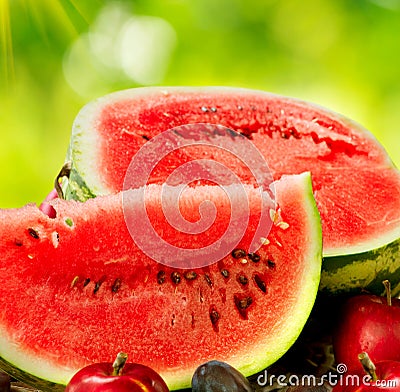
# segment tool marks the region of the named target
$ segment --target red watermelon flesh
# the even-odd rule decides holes
[[[19,209],[0,210],[0,272],[2,279],[0,290],[0,366],[12,371],[25,372],[24,379],[45,390],[63,390],[48,383],[65,384],[80,367],[93,362],[111,361],[119,350],[127,352],[131,361],[147,365],[161,373],[171,389],[189,386],[191,377],[196,367],[207,360],[218,359],[229,363],[247,375],[260,371],[281,356],[297,338],[311,310],[318,289],[321,261],[321,228],[308,173],[296,176],[288,176],[275,183],[276,203],[251,186],[244,187],[250,211],[239,208],[239,214],[248,217],[245,235],[236,239],[236,249],[211,265],[193,269],[172,267],[154,261],[135,244],[128,230],[130,225],[141,225],[136,196],[137,190],[92,199],[85,202],[54,200],[50,202],[57,212],[53,220],[32,204]],[[187,187],[181,194],[179,208],[188,222],[196,222],[203,200],[210,200],[217,208],[216,222],[201,234],[179,233],[160,217],[165,216],[160,201],[162,185],[148,185],[145,201],[147,214],[161,238],[178,246],[203,247],[224,234],[227,220],[231,215],[230,200],[219,186]],[[255,253],[247,254],[253,236],[263,234],[262,245]],[[271,232],[264,233],[257,231],[261,216],[268,216]]]
[[[259,91],[228,88],[145,88],[124,91],[108,95],[86,106],[78,116],[74,126],[69,157],[74,165],[69,189],[85,188],[86,194],[98,195],[112,193],[122,189],[126,171],[135,153],[150,139],[164,131],[186,124],[201,123],[220,124],[246,136],[263,154],[274,178],[278,179],[285,174],[296,174],[311,170],[314,193],[322,219],[324,239],[324,256],[331,256],[369,251],[390,243],[400,237],[400,176],[383,149],[371,134],[358,125],[337,114],[308,103]],[[229,167],[233,167],[244,182],[253,182],[246,166],[237,163],[224,152],[193,146],[165,157],[148,182],[161,183],[178,166],[192,159],[211,157]],[[73,197],[79,197],[79,190]]]

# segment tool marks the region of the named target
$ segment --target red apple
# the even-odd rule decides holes
[[[359,357],[363,365],[357,372],[343,374],[337,385],[333,388],[332,392],[390,392],[400,392],[400,362],[388,360],[377,362],[375,365],[370,359],[366,353],[361,353]]]
[[[386,280],[385,285],[387,288],[387,297],[383,297],[372,295],[360,295],[350,298],[345,304],[339,316],[338,324],[335,330],[333,338],[333,345],[336,362],[345,364],[349,371],[359,368],[358,353],[363,352],[368,352],[372,360],[376,362],[384,360],[391,360],[400,361],[400,299],[391,299],[390,294],[390,286]]]
[[[129,364],[125,364],[128,355],[124,353],[119,353],[114,363],[98,363],[89,365],[76,373],[72,378],[66,387],[65,392],[152,392],[170,392],[166,384],[159,374],[152,369],[144,365],[133,363]]]

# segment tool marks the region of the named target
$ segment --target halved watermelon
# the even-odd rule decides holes
[[[247,202],[236,208],[237,222],[248,221],[244,235],[235,239],[236,247],[227,254],[221,246],[221,258],[216,263],[190,269],[190,259],[184,267],[175,268],[166,260],[162,263],[156,262],[135,244],[129,232],[130,225],[141,226],[142,201],[138,189],[92,199],[85,202],[52,200],[57,215],[51,219],[32,204],[19,209],[0,210],[0,272],[2,279],[0,290],[0,367],[44,390],[60,390],[78,369],[91,362],[112,361],[117,352],[126,351],[131,361],[147,365],[160,373],[172,390],[189,386],[192,375],[197,366],[213,358],[227,362],[247,375],[261,370],[279,358],[297,338],[311,311],[318,290],[322,253],[321,224],[312,191],[309,173],[293,176],[287,176],[274,183],[276,201],[270,198],[270,193],[251,186],[243,186]],[[164,217],[168,215],[160,201],[165,189],[163,185],[148,185],[145,190],[145,211],[159,237],[175,246],[175,260],[180,257],[179,247],[198,250],[223,237],[232,213],[230,196],[221,186],[205,185],[181,190],[178,207],[187,222],[195,223],[199,220],[203,202],[213,203],[217,210],[214,224],[201,233],[193,234],[175,230]],[[249,248],[255,237],[262,240],[262,246],[255,252],[249,253]]]
[[[228,88],[163,88],[134,89],[113,93],[88,104],[78,115],[74,124],[68,159],[72,162],[72,170],[66,197],[83,200],[91,196],[113,193],[123,188],[124,177],[133,157],[148,140],[172,128],[195,123],[220,124],[247,137],[264,156],[274,178],[278,179],[284,174],[296,174],[306,171],[312,171],[313,189],[323,224],[324,260],[320,289],[335,293],[344,291],[364,289],[381,292],[383,279],[391,279],[394,295],[400,292],[400,176],[382,147],[372,135],[360,126],[342,116],[312,104],[259,91]],[[252,182],[244,167],[231,162],[230,158],[205,148],[193,148],[166,158],[148,182],[160,183],[177,167],[191,159],[202,159],[210,157],[230,167],[234,166],[239,176],[246,182]]]

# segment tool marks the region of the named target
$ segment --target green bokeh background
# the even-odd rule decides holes
[[[400,0],[394,0],[284,0],[147,0],[125,1],[83,0],[0,0],[1,47],[0,90],[0,207],[18,207],[30,202],[39,203],[51,188],[55,177],[64,161],[73,120],[81,107],[94,98],[119,89],[148,85],[225,85],[261,89],[314,102],[346,115],[369,129],[385,147],[395,164],[400,166],[400,146],[397,125],[400,121]],[[122,49],[118,49],[125,34],[126,48],[135,41],[136,60],[130,57],[131,66],[146,65],[136,76],[119,65]],[[138,23],[127,34],[124,29],[132,21],[146,21],[145,25]],[[94,35],[96,44],[90,43]]]

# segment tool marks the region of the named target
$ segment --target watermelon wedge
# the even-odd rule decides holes
[[[111,94],[90,103],[82,109],[75,121],[67,160],[72,161],[72,171],[67,188],[67,198],[82,200],[95,196],[114,193],[122,189],[126,173],[133,157],[152,138],[172,128],[196,123],[219,124],[243,135],[252,142],[265,158],[275,180],[286,174],[297,174],[311,170],[314,193],[322,220],[324,244],[323,251],[324,259],[320,290],[332,293],[364,289],[377,292],[382,292],[382,280],[391,279],[394,294],[400,293],[400,176],[384,149],[370,133],[347,118],[312,104],[259,91],[229,88],[163,88],[132,89]],[[177,167],[192,159],[203,159],[212,155],[215,160],[230,167],[234,166],[243,182],[253,183],[244,166],[233,164],[230,158],[203,148],[193,148],[167,157],[148,181],[160,184]]]
[[[130,225],[141,225],[139,189],[91,199],[83,203],[58,199],[48,202],[56,210],[52,219],[32,204],[18,209],[0,209],[0,272],[2,279],[0,290],[0,367],[45,391],[60,391],[78,369],[92,362],[112,361],[116,353],[123,350],[128,353],[130,361],[146,364],[161,374],[171,389],[187,387],[197,366],[211,359],[226,361],[248,376],[261,370],[279,358],[297,338],[309,315],[318,290],[322,255],[321,223],[313,196],[309,172],[287,177],[273,183],[277,200],[271,198],[270,193],[249,185],[243,187],[249,209],[238,207],[239,221],[245,218],[249,221],[244,234],[236,239],[236,247],[215,263],[196,268],[179,268],[156,262],[142,251],[132,239],[129,230]],[[176,246],[178,258],[180,246],[201,249],[222,236],[231,215],[230,199],[220,186],[210,185],[187,187],[180,193],[179,208],[186,221],[197,223],[203,201],[212,202],[217,208],[216,222],[201,234],[178,232],[163,218],[164,212],[160,197],[165,187],[153,184],[146,187],[145,204],[147,215],[162,238]],[[258,235],[263,243],[257,251],[249,254],[248,247]],[[260,221],[270,232],[260,231]]]

